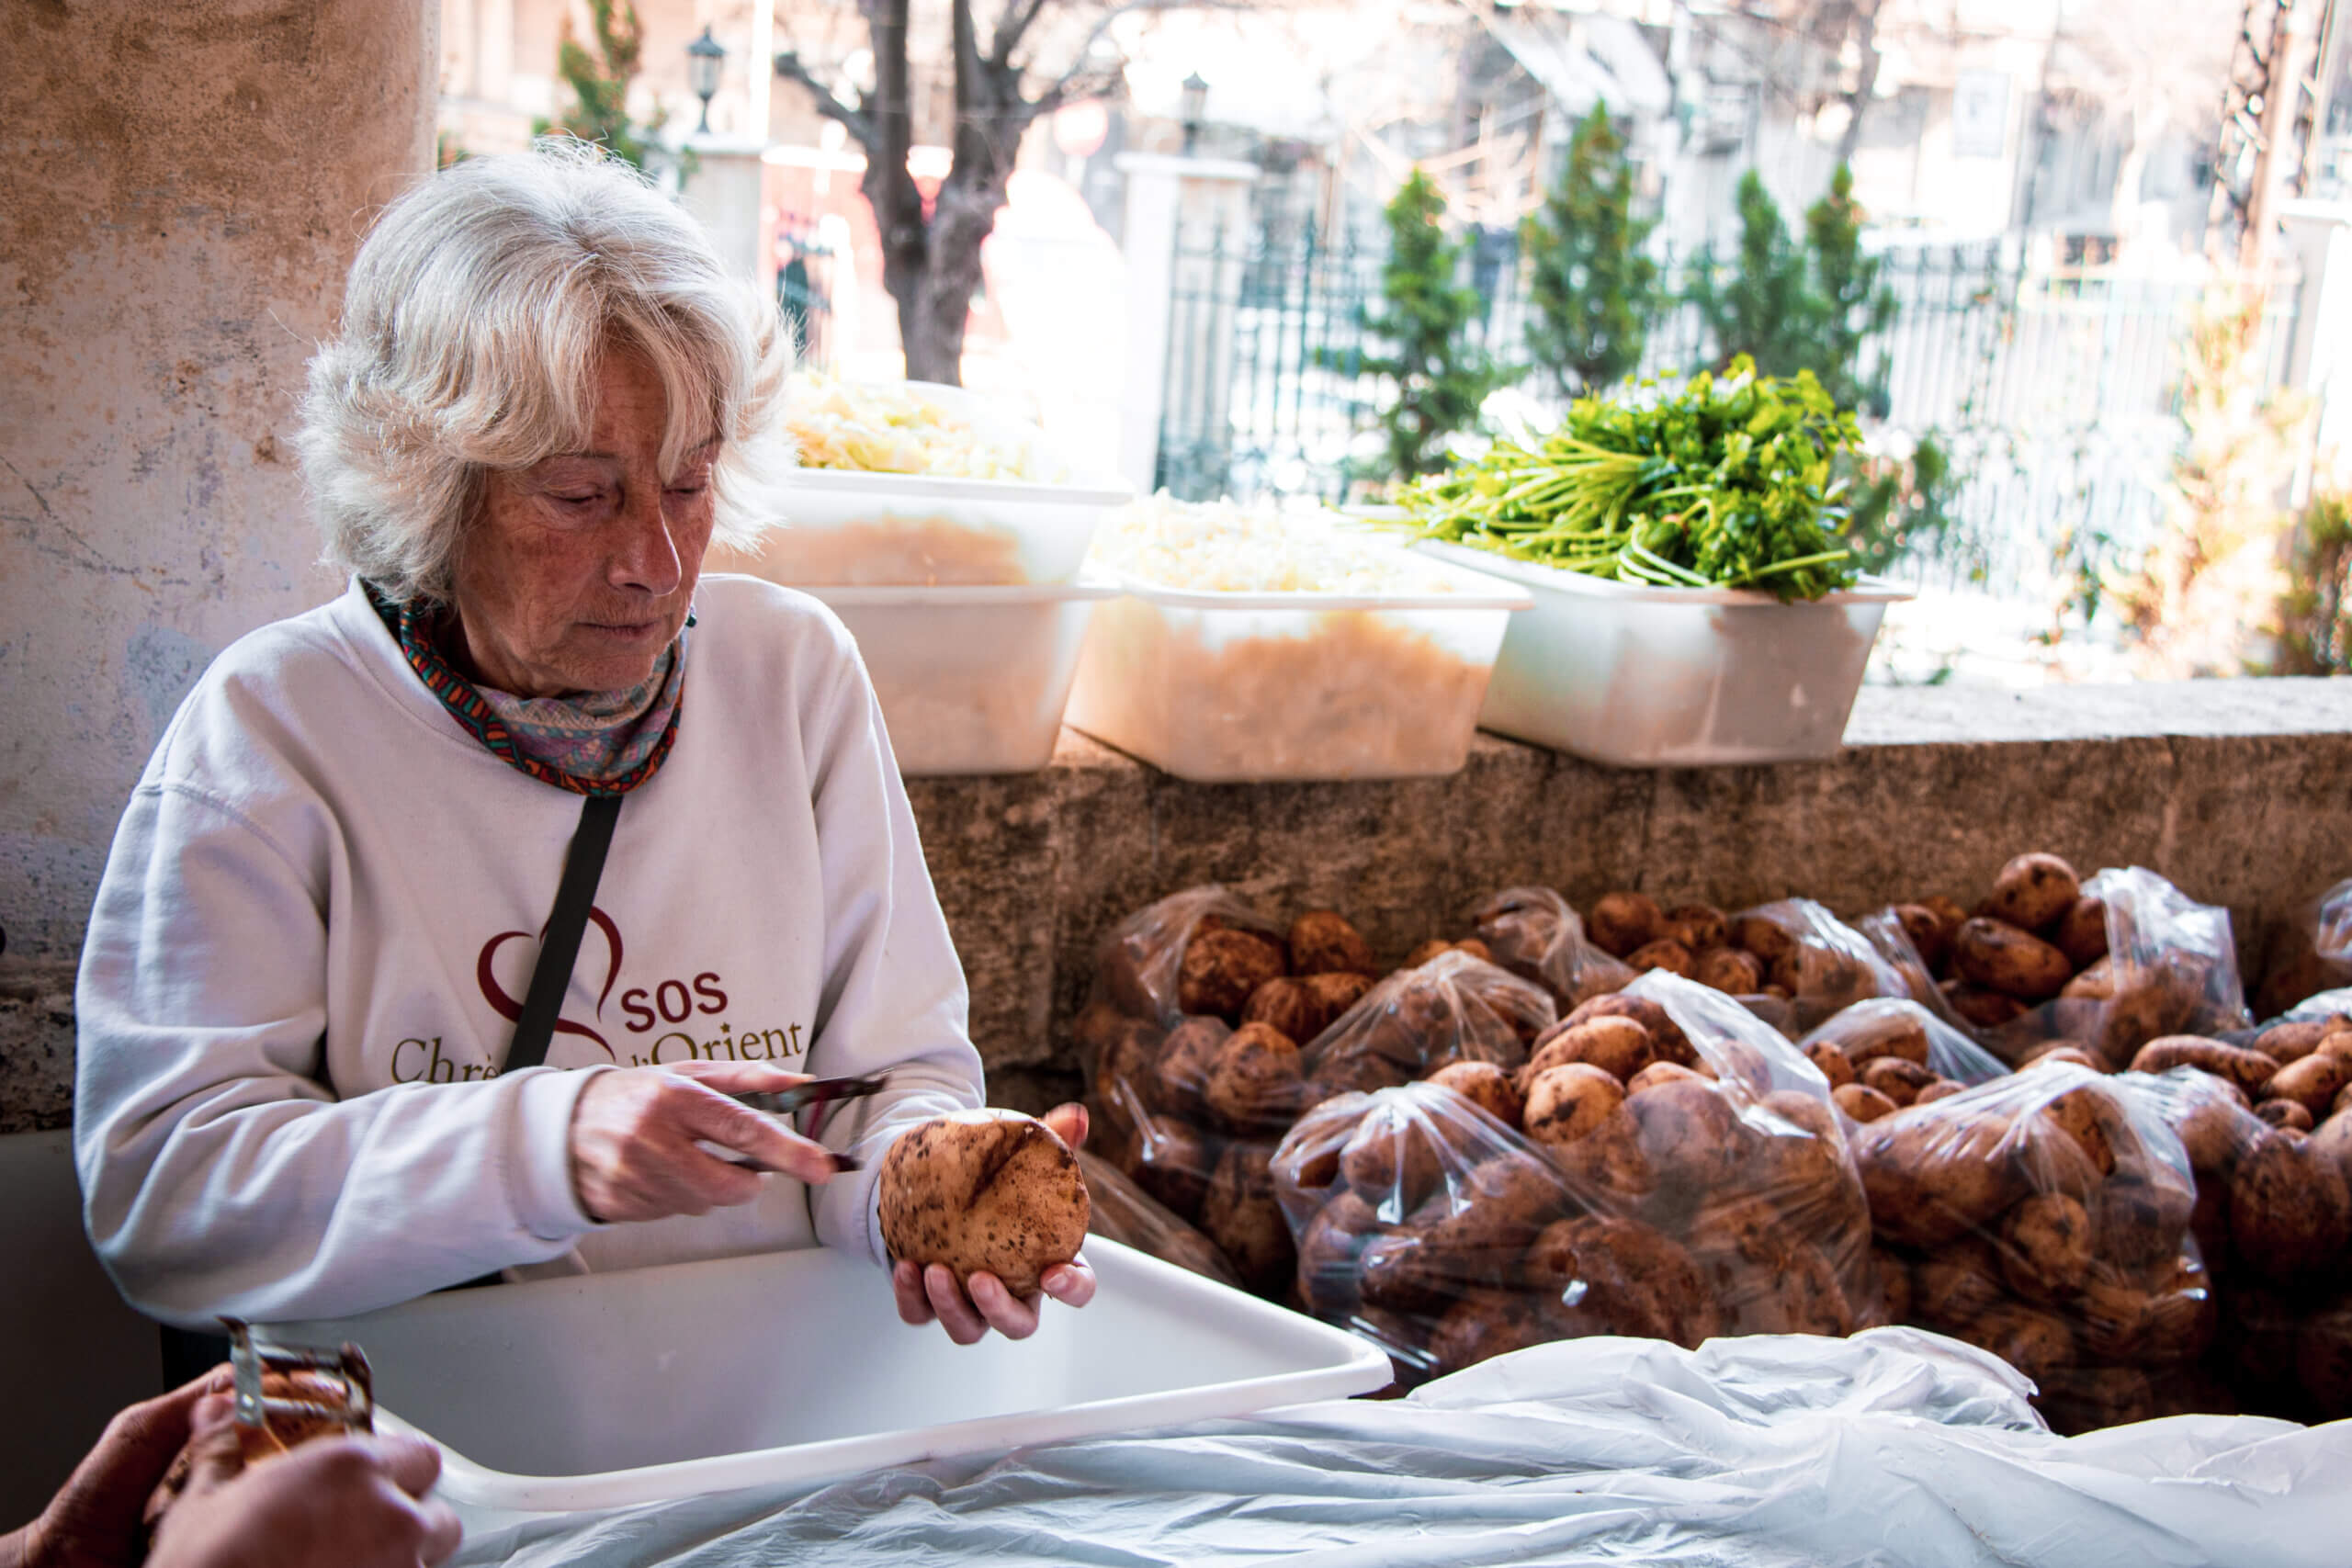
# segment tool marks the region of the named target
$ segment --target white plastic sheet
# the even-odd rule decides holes
[[[2024,1380],[1993,1357],[1921,1330],[1881,1328],[1844,1341],[1784,1336],[1713,1341],[1693,1353],[1654,1340],[1583,1339],[1528,1349],[1428,1385],[1407,1401],[1317,1403],[1256,1417],[880,1472],[800,1496],[750,1491],[476,1531],[457,1561],[468,1564],[686,1564],[706,1568],[807,1561],[841,1568],[917,1562],[1152,1565],[1283,1562],[1317,1568],[1434,1568],[1501,1563],[1646,1563],[1734,1568],[2092,1563],[2340,1565],[2352,1538],[2352,1422],[2312,1429],[2261,1418],[2185,1416],[2068,1439],[2047,1433],[2027,1404]]]

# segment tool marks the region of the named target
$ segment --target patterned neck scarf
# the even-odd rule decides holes
[[[625,691],[530,699],[476,686],[453,668],[434,637],[439,615],[413,605],[394,604],[368,584],[368,600],[393,636],[412,669],[467,733],[504,761],[540,782],[580,795],[622,795],[650,779],[672,750],[682,707],[685,634],[665,649],[647,681]]]

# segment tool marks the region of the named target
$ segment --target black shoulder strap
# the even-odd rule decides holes
[[[572,840],[536,965],[503,1071],[510,1073],[543,1065],[569,983],[623,799],[617,794],[587,795]]]

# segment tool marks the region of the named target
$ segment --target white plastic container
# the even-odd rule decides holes
[[[1077,578],[1097,523],[1131,496],[1125,488],[801,469],[778,487],[782,521],[763,535],[757,553],[729,553],[728,570],[745,570],[790,586],[905,584],[939,585],[1064,584]]]
[[[1657,767],[1816,760],[1835,755],[1887,604],[1913,598],[1912,591],[1871,578],[1816,601],[1785,604],[1757,591],[1647,588],[1514,560],[1490,552],[1441,541],[1422,541],[1415,548],[1527,588],[1535,597],[1532,610],[1513,619],[1487,691],[1478,723],[1486,728],[1617,766]]]
[[[902,776],[1029,772],[1045,767],[1051,758],[1091,617],[1118,590],[1096,583],[1056,586],[993,587],[810,587],[807,591],[832,607],[856,638],[877,695]]]
[[[1391,1378],[1387,1358],[1365,1341],[1096,1236],[1085,1247],[1101,1285],[1096,1301],[1080,1312],[1049,1306],[1038,1334],[1017,1344],[996,1336],[961,1348],[938,1329],[901,1325],[889,1304],[888,1280],[872,1263],[820,1248],[436,1294],[360,1318],[275,1326],[274,1337],[308,1345],[356,1341],[372,1362],[382,1429],[419,1431],[443,1447],[440,1495],[472,1515],[594,1510],[760,1484],[820,1483],[887,1466],[1247,1413],[1281,1404],[1370,1392]]]
[[[1066,721],[1182,779],[1209,783],[1397,778],[1449,774],[1463,767],[1483,695],[1511,613],[1532,603],[1528,594],[1474,573],[1448,570],[1457,591],[1413,595],[1179,591],[1127,580],[1125,598],[1100,609],[1090,630]]]
[[[1117,480],[1076,475],[1051,449],[1036,426],[1006,415],[985,398],[962,389],[910,381],[896,389],[975,427],[998,447],[1020,453],[1035,479],[1003,479],[798,468],[783,478],[778,493],[779,516],[755,554],[730,555],[726,570],[747,570],[789,586],[1063,584],[1077,579],[1096,524],[1132,494]]]

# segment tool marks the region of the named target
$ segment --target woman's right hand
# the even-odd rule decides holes
[[[708,1212],[752,1201],[761,1191],[760,1173],[727,1162],[697,1146],[707,1141],[751,1158],[765,1170],[788,1175],[814,1186],[829,1181],[838,1169],[833,1153],[786,1129],[780,1121],[728,1097],[734,1093],[780,1091],[808,1080],[806,1076],[759,1064],[685,1063],[672,1066],[610,1069],[594,1075],[576,1102],[571,1131],[571,1162],[574,1190],[585,1213],[599,1223],[621,1223]]]

